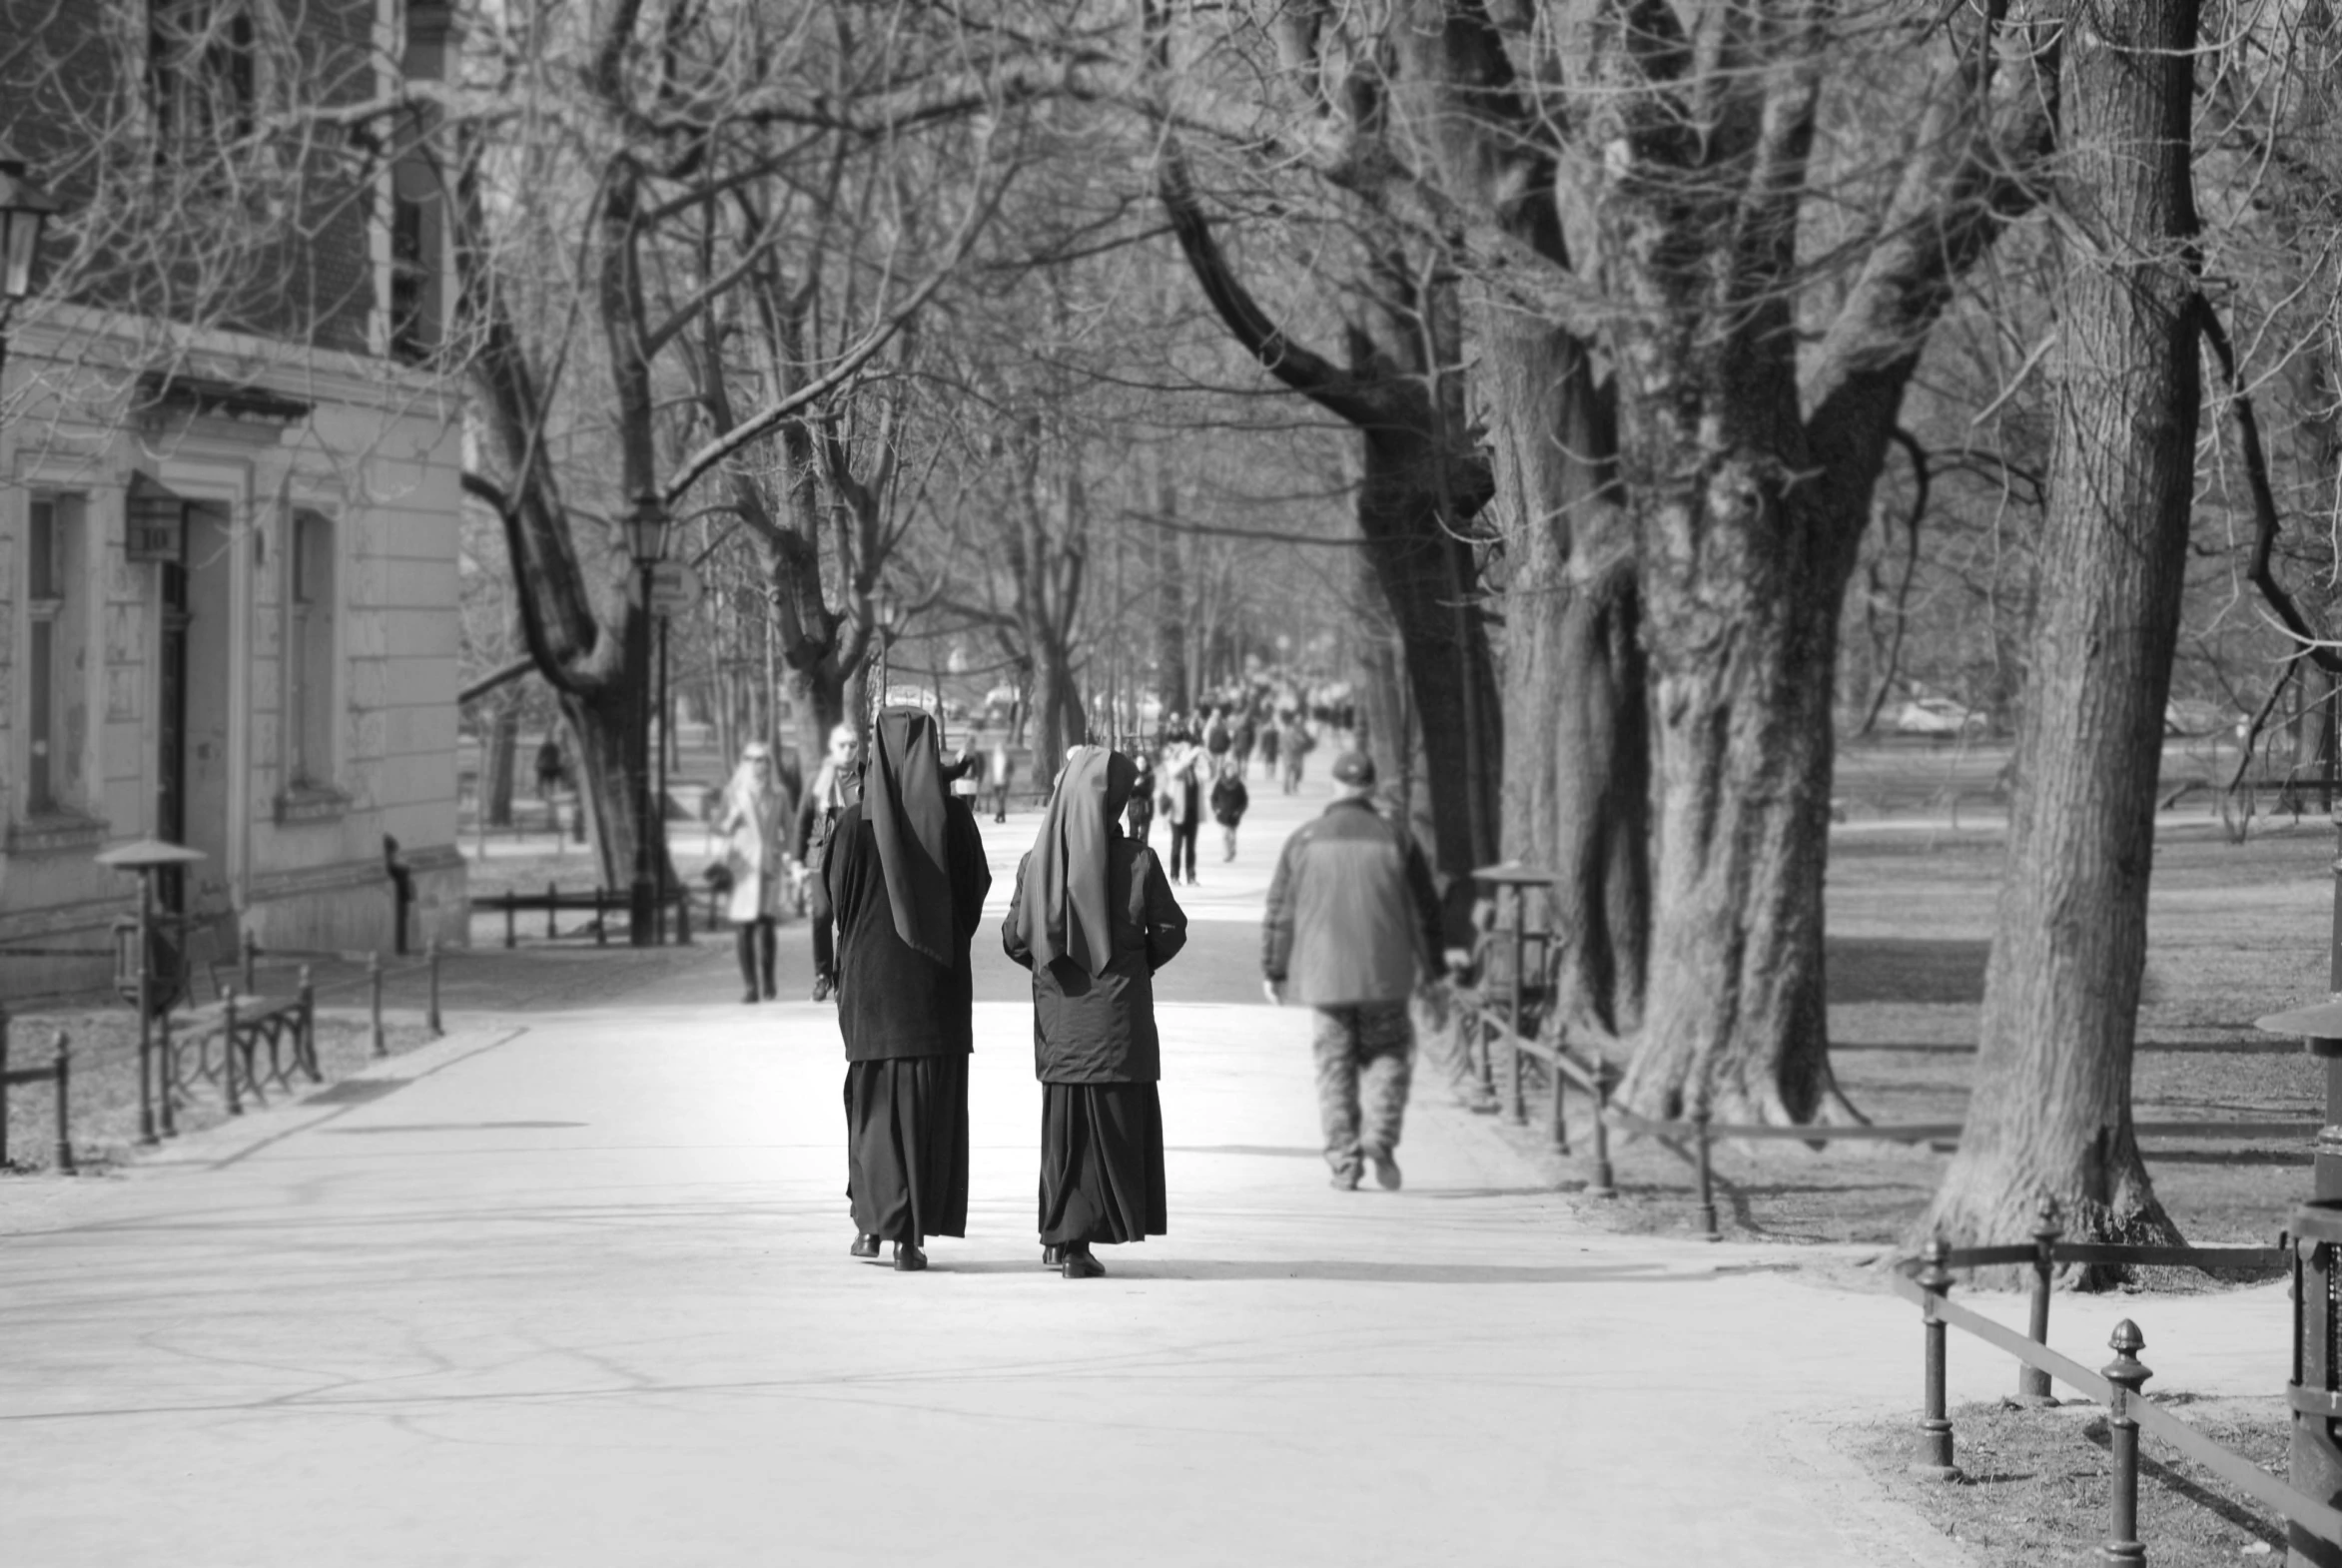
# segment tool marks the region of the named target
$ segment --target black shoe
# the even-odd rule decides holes
[[[829,1001],[835,990],[835,982],[830,976],[817,976],[812,992],[812,1002],[819,1003]]]
[[[772,980],[768,980],[763,984],[762,995],[764,1000],[777,1000],[777,988]]]
[[[898,1271],[919,1271],[928,1268],[928,1259],[917,1243],[898,1241],[894,1247],[893,1267]]]
[[[872,1259],[878,1257],[880,1249],[880,1238],[874,1234],[858,1232],[850,1248],[850,1256],[863,1259]]]
[[[1356,1191],[1359,1185],[1361,1172],[1354,1170],[1343,1172],[1337,1172],[1332,1176],[1330,1183],[1336,1190],[1347,1191]]]
[[[1042,1265],[1048,1268],[1057,1268],[1063,1264],[1066,1254],[1066,1247],[1056,1244],[1045,1244],[1042,1249]]]
[[[746,990],[742,1000],[744,1004],[756,1004],[759,1000],[759,992],[752,986]]]
[[[1104,1276],[1106,1271],[1102,1263],[1086,1245],[1067,1248],[1061,1267],[1063,1277],[1070,1279],[1090,1278]]]

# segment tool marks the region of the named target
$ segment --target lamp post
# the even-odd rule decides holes
[[[654,946],[659,932],[652,867],[652,836],[656,828],[652,791],[650,733],[653,700],[650,631],[655,570],[664,552],[665,515],[655,493],[637,493],[625,523],[628,548],[637,573],[637,601],[627,620],[626,665],[635,702],[631,767],[636,791],[635,849],[629,904],[629,942],[635,947]]]
[[[0,393],[4,393],[7,335],[14,308],[31,295],[33,266],[46,219],[60,210],[60,204],[28,178],[24,162],[0,147]]]
[[[874,625],[879,638],[879,681],[872,708],[874,714],[888,706],[890,699],[890,669],[892,644],[902,627],[905,616],[904,607],[891,591],[882,587],[875,594],[873,600]]]
[[[203,853],[151,838],[108,850],[95,857],[97,864],[139,877],[139,904],[135,923],[124,925],[117,931],[116,978],[118,993],[137,1008],[139,1036],[140,1143],[156,1144],[156,1103],[161,1100],[163,1131],[174,1132],[171,1077],[157,1085],[152,1062],[152,1025],[159,999],[166,1007],[176,994],[174,989],[157,996],[158,977],[154,972],[157,957],[155,884],[159,872],[205,860]]]

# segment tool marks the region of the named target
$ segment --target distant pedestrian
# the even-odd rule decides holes
[[[1235,854],[1237,829],[1249,805],[1248,791],[1243,778],[1243,765],[1233,754],[1221,762],[1218,775],[1211,789],[1209,800],[1213,817],[1222,829],[1224,846],[1223,863],[1233,861]]]
[[[990,751],[987,778],[992,794],[993,820],[997,823],[1005,823],[1010,792],[1013,757],[1005,730],[995,740]]]
[[[1335,800],[1323,813],[1287,838],[1270,885],[1263,928],[1264,991],[1275,1005],[1290,997],[1317,1009],[1313,1045],[1325,1155],[1337,1189],[1355,1190],[1366,1163],[1384,1188],[1398,1188],[1402,1177],[1395,1159],[1411,1077],[1414,1040],[1408,1005],[1418,974],[1432,975],[1441,953],[1441,911],[1429,867],[1406,825],[1384,818],[1371,803],[1374,765],[1363,753],[1347,752],[1334,763]]]
[[[725,867],[730,885],[728,916],[735,928],[738,964],[745,985],[744,1004],[775,998],[776,931],[784,906],[788,836],[795,806],[777,780],[769,749],[754,741],[747,746],[726,790],[714,830],[728,839]]]
[[[892,1240],[897,1270],[923,1269],[928,1236],[964,1236],[968,1193],[968,1059],[972,1049],[972,971],[969,949],[991,881],[978,828],[966,801],[948,795],[934,717],[915,708],[889,708],[880,713],[862,800],[846,808],[837,824],[824,875],[837,920],[839,1021],[847,1058],[848,1189],[856,1231],[851,1255],[875,1258],[882,1240]]]
[[[1231,753],[1238,765],[1240,779],[1247,776],[1256,745],[1257,725],[1248,705],[1240,711],[1231,736]]]
[[[1039,1229],[1044,1264],[1059,1266],[1067,1279],[1103,1275],[1094,1245],[1141,1241],[1168,1229],[1164,1135],[1158,1088],[1161,1055],[1151,980],[1184,945],[1186,921],[1153,852],[1121,835],[1116,823],[1140,776],[1132,758],[1098,747],[1082,747],[1067,761],[1031,852],[1024,859],[1002,933],[1006,955],[1032,971],[1036,1076],[1044,1085]]]
[[[1194,865],[1196,840],[1203,811],[1202,777],[1209,764],[1206,753],[1187,734],[1176,735],[1172,740],[1158,779],[1158,805],[1170,824],[1171,845],[1170,876],[1175,885],[1183,874],[1187,885],[1196,884]]]
[[[1228,754],[1233,744],[1233,736],[1224,707],[1216,710],[1207,710],[1208,717],[1203,729],[1202,744],[1216,766],[1217,762]]]
[[[565,780],[566,768],[563,752],[557,737],[548,732],[535,752],[534,767],[537,790],[540,800],[549,805]]]
[[[811,1000],[822,1003],[833,995],[836,985],[834,923],[824,874],[828,846],[843,812],[861,797],[860,738],[852,724],[839,723],[830,732],[827,755],[799,803],[794,847],[812,930],[815,977]]]
[[[1258,749],[1263,762],[1265,775],[1273,781],[1278,775],[1278,758],[1281,729],[1272,714],[1263,718],[1258,737]]]
[[[1297,793],[1302,783],[1305,757],[1315,744],[1305,721],[1298,713],[1287,714],[1281,738],[1281,749],[1283,760],[1283,794]]]

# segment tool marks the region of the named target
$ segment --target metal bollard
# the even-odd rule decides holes
[[[1515,1126],[1525,1126],[1528,1121],[1524,1097],[1526,1053],[1521,1046],[1517,1029],[1507,1037],[1509,1071],[1508,1113]]]
[[[237,996],[232,992],[224,1001],[222,1072],[227,1111],[232,1116],[242,1115],[237,1078]]]
[[[53,1062],[55,1135],[54,1162],[56,1170],[63,1174],[75,1174],[76,1168],[70,1137],[69,1094],[69,1039],[66,1031],[60,1029],[55,1036]]]
[[[2110,1503],[2110,1537],[2097,1554],[2102,1564],[2143,1564],[2146,1556],[2137,1536],[2138,1423],[2130,1414],[2131,1401],[2137,1398],[2151,1371],[2136,1359],[2136,1352],[2143,1347],[2143,1336],[2130,1319],[2122,1319],[2108,1341],[2117,1358],[2101,1370],[2112,1386],[2109,1404],[2110,1451],[2113,1464]]]
[[[1721,1240],[1717,1210],[1713,1194],[1712,1146],[1710,1135],[1711,1112],[1703,1105],[1695,1111],[1692,1119],[1694,1124],[1700,1214],[1703,1236],[1710,1241]]]
[[[505,922],[504,948],[510,950],[516,946],[516,912],[515,895],[507,893],[503,900],[503,910]]]
[[[2054,1266],[2053,1247],[2062,1233],[2058,1205],[2053,1197],[2043,1196],[2037,1206],[2038,1222],[2033,1232],[2035,1254],[2028,1336],[2034,1343],[2046,1346],[2049,1320],[2051,1281]],[[2048,1372],[2020,1362],[2017,1393],[2019,1402],[2037,1406],[2055,1405]]]
[[[387,1056],[387,1039],[384,1018],[384,972],[381,952],[378,948],[370,954],[369,970],[372,1055],[378,1059]]]
[[[1935,1308],[1946,1296],[1953,1280],[1947,1265],[1949,1247],[1940,1236],[1931,1240],[1923,1253],[1924,1265],[1916,1281],[1928,1295],[1924,1315],[1925,1363],[1924,1410],[1915,1462],[1908,1468],[1912,1474],[1940,1480],[1954,1480],[1960,1475],[1954,1461],[1953,1432],[1947,1411],[1947,1326]]]
[[[247,996],[257,995],[257,982],[256,977],[258,950],[257,939],[248,928],[242,935],[240,982],[242,993]]]
[[[443,1036],[440,1012],[440,970],[438,942],[434,935],[427,943],[427,975],[428,981],[426,1026],[434,1039]]]
[[[547,905],[546,910],[547,920],[546,939],[552,940],[557,938],[557,888],[555,883],[548,881],[546,892]]]
[[[1592,1122],[1593,1164],[1591,1180],[1586,1195],[1613,1199],[1617,1194],[1607,1139],[1607,1101],[1610,1084],[1608,1063],[1597,1056],[1591,1069],[1596,1091],[1592,1095]]]
[[[163,1137],[176,1137],[175,1112],[180,1086],[179,1065],[169,1012],[165,1009],[156,1021],[159,1028],[154,1057],[157,1091],[156,1095]]]
[[[688,887],[676,889],[676,945],[688,946],[693,944],[690,916],[690,897]]]
[[[300,1005],[300,1033],[296,1054],[298,1064],[314,1084],[324,1083],[316,1052],[315,993],[311,965],[304,963],[298,971],[298,993]]]

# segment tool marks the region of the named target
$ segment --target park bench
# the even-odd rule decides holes
[[[190,935],[190,968],[200,961],[209,974],[216,1001],[191,1007],[176,1020],[166,1011],[161,1051],[162,1077],[167,1093],[176,1098],[199,1081],[218,1084],[230,1114],[239,1114],[245,1094],[265,1104],[268,1088],[291,1090],[296,1071],[316,1085],[324,1082],[316,1054],[315,995],[308,966],[302,966],[292,995],[263,996],[257,990],[258,944],[249,932],[242,937],[240,964],[224,972],[220,958],[208,949],[214,934],[203,929]],[[268,1068],[260,1069],[264,1050]]]
[[[598,947],[608,945],[611,913],[626,916],[630,908],[630,894],[597,886],[588,892],[561,892],[556,884],[548,883],[543,894],[503,893],[472,898],[472,912],[503,913],[505,949],[515,948],[518,938],[517,914],[542,912],[546,917],[544,940],[555,941],[563,938],[557,918],[561,912],[590,912],[594,920],[570,934],[577,937],[590,933]],[[664,903],[673,907],[676,921],[676,941],[681,945],[691,945],[690,889],[684,885],[668,888]]]

